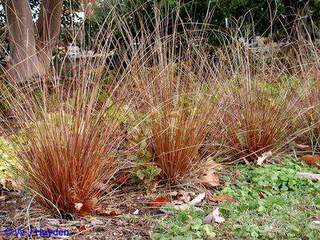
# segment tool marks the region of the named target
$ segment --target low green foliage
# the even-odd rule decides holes
[[[146,139],[144,138],[137,144],[137,148],[134,155],[129,156],[130,160],[134,162],[136,165],[131,174],[133,181],[140,184],[144,187],[148,187],[153,180],[158,177],[161,171],[161,169],[156,166],[153,162],[153,156],[151,152],[147,150],[148,146],[148,144]]]
[[[152,234],[151,239],[158,240],[173,239],[177,240],[192,239],[213,239],[216,235],[214,232],[214,225],[205,224],[207,225],[202,224],[202,218],[204,217],[204,213],[200,211],[187,210],[180,212],[175,212],[175,215],[168,221],[159,221],[159,226],[156,231]]]
[[[107,108],[104,114],[105,121],[109,121],[113,122],[114,121],[120,124],[129,124],[134,121],[135,117],[133,112],[128,105],[122,104],[115,104],[109,96],[103,96],[104,100],[98,100],[102,102],[100,103],[106,104]]]
[[[12,177],[13,173],[13,167],[11,166],[15,165],[16,161],[17,161],[17,157],[15,153],[14,149],[12,145],[9,141],[2,137],[0,137],[0,180],[5,178],[9,176],[10,177]]]
[[[161,171],[162,170],[155,166],[150,164],[150,165],[145,166],[137,169],[132,173],[132,178],[134,182],[141,182],[142,184],[142,186],[148,187],[150,183],[151,182],[157,177],[158,177]]]
[[[215,236],[215,239],[319,239],[320,233],[320,226],[313,223],[313,219],[320,216],[320,182],[313,182],[310,180],[298,178],[296,174],[301,171],[314,172],[316,170],[304,165],[298,164],[291,159],[286,159],[282,164],[270,164],[259,167],[253,166],[238,166],[241,176],[237,179],[235,184],[231,184],[232,176],[226,177],[226,185],[216,194],[232,196],[237,202],[233,204],[229,203],[219,203],[220,211],[222,215],[226,218],[226,222],[221,224],[203,225],[202,220],[210,210],[209,209],[203,212],[187,211],[177,213],[172,217],[164,221],[160,221],[158,227],[152,235],[153,239],[208,239],[208,236]]]
[[[298,178],[296,174],[301,171],[314,171],[303,165],[298,165],[288,160],[280,165],[266,165],[258,168],[254,167],[242,167],[242,176],[234,186],[228,185],[222,189],[221,194],[229,195],[235,198],[239,203],[235,205],[227,204],[221,204],[221,213],[230,220],[223,226],[226,231],[240,237],[276,239],[317,239],[320,234],[320,228],[312,225],[312,218],[320,215],[320,182],[313,182],[310,180]]]

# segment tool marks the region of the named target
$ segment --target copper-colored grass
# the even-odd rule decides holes
[[[229,150],[229,159],[237,158],[247,162],[255,162],[259,156],[266,152],[270,151],[274,154],[279,153],[294,137],[297,131],[297,120],[299,117],[299,113],[296,107],[297,103],[291,97],[282,95],[275,97],[271,97],[265,89],[259,89],[253,82],[251,87],[246,86],[239,89],[232,88],[232,89],[225,98],[226,104],[226,108],[220,121],[220,125],[224,130],[220,137],[221,141]]]
[[[160,10],[155,5],[153,25],[148,27],[142,23],[137,27],[138,31],[132,35],[129,27],[121,24],[121,32],[129,33],[126,46],[131,49],[130,54],[126,59],[128,70],[126,83],[129,89],[134,91],[134,99],[138,110],[145,117],[138,125],[138,131],[142,131],[148,143],[147,149],[152,153],[154,165],[161,169],[160,176],[162,180],[176,183],[203,167],[202,163],[206,160],[200,150],[204,146],[206,137],[210,131],[211,116],[216,110],[215,104],[211,101],[213,93],[206,91],[204,85],[211,77],[210,57],[207,51],[205,24],[183,23],[179,16],[179,10],[173,13],[175,21],[171,22],[169,17],[161,17]],[[120,19],[125,22],[124,18]]]
[[[138,131],[142,131],[148,143],[148,150],[152,153],[154,165],[161,169],[160,176],[162,180],[176,183],[191,175],[203,167],[202,163],[206,160],[200,150],[204,146],[206,137],[209,133],[211,127],[210,123],[212,114],[216,111],[216,107],[212,100],[213,93],[206,91],[204,86],[212,76],[211,74],[210,57],[206,50],[206,34],[202,24],[184,24],[179,17],[179,12],[176,13],[176,22],[172,23],[166,18],[161,18],[159,9],[155,9],[154,25],[149,29],[144,25],[140,25],[140,32],[133,36],[128,37],[129,45],[132,49],[127,62],[129,69],[126,81],[130,88],[136,90],[134,99],[137,107],[145,116],[139,125]],[[129,32],[125,25],[122,32]]]
[[[190,173],[191,169],[197,167],[197,165],[201,159],[199,151],[204,141],[207,132],[205,124],[208,124],[202,120],[190,119],[187,113],[178,113],[182,115],[176,119],[171,118],[164,114],[152,119],[152,135],[150,139],[151,145],[151,151],[154,155],[154,161],[158,167],[160,167],[162,171],[161,173],[162,177],[170,181],[176,181]],[[175,121],[176,127],[167,127]]]
[[[210,105],[206,102],[201,102],[196,105],[186,103],[180,105],[174,105],[180,103],[164,102],[158,106],[159,110],[155,113],[151,113],[150,120],[151,136],[149,140],[156,165],[161,168],[163,177],[170,181],[175,181],[187,175],[202,160],[199,151],[201,146],[203,146],[205,138],[209,130],[209,111]]]
[[[109,193],[110,181],[123,162],[119,162],[118,153],[119,148],[124,138],[125,126],[121,126],[117,118],[120,115],[126,116],[125,110],[121,107],[124,100],[119,81],[113,80],[101,88],[102,75],[107,75],[111,70],[112,60],[107,61],[110,50],[109,38],[103,38],[104,43],[99,46],[99,51],[106,53],[106,57],[102,57],[90,59],[79,59],[72,72],[56,72],[54,68],[47,76],[20,84],[9,83],[10,89],[14,89],[6,99],[12,111],[11,122],[15,121],[15,127],[11,123],[8,127],[16,144],[16,150],[19,157],[17,168],[19,175],[24,178],[24,183],[27,189],[35,196],[35,200],[48,210],[61,216],[85,215],[91,213],[95,208],[98,202],[104,200],[107,193]],[[105,98],[118,98],[110,101],[101,102],[99,96],[103,90]],[[121,74],[121,67],[117,67],[117,74]],[[69,75],[68,79],[63,77]]]
[[[35,194],[36,201],[48,209],[63,216],[78,215],[84,215],[92,212],[102,195],[108,191],[109,182],[119,165],[116,155],[119,145],[123,136],[123,132],[116,121],[104,118],[104,114],[108,109],[104,106],[97,108],[97,94],[99,90],[98,84],[91,85],[83,83],[85,78],[78,79],[81,83],[76,83],[74,92],[68,94],[67,99],[63,99],[61,93],[68,90],[59,90],[57,94],[51,92],[50,99],[43,89],[42,103],[38,98],[33,98],[29,92],[23,96],[29,102],[16,105],[15,116],[19,122],[20,130],[16,135],[17,145],[17,151],[19,155],[19,163],[18,170],[25,179],[26,186]],[[114,109],[114,114],[119,114],[119,111]]]
[[[148,150],[152,153],[154,164],[161,169],[160,175],[162,179],[171,182],[176,182],[188,176],[194,171],[199,170],[203,157],[199,150],[204,145],[204,141],[207,135],[210,131],[210,121],[211,115],[216,110],[211,98],[211,95],[205,92],[201,82],[204,78],[203,67],[195,64],[198,62],[191,58],[186,61],[181,60],[175,63],[170,56],[168,61],[158,64],[154,61],[151,68],[143,64],[136,65],[130,76],[131,80],[138,88],[137,103],[142,105],[141,110],[147,115],[145,119],[140,125],[140,130],[143,131],[148,143]]]
[[[307,95],[302,99],[301,109],[305,109],[302,115],[302,133],[298,136],[297,141],[299,143],[309,145],[313,154],[318,154],[320,151],[320,97],[320,93],[318,88],[311,88],[307,89]]]

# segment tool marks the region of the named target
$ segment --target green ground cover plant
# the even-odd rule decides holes
[[[5,180],[5,178],[9,177],[13,177],[14,169],[13,165],[14,166],[17,164],[18,158],[15,152],[13,144],[10,141],[10,140],[3,138],[5,137],[0,137],[0,180],[1,182]]]
[[[227,220],[223,223],[214,223],[207,226],[201,222],[210,210],[208,207],[201,211],[191,210],[180,212],[174,212],[174,215],[168,219],[163,219],[158,221],[158,226],[152,235],[152,239],[318,239],[320,230],[318,225],[312,222],[319,216],[320,210],[320,182],[315,182],[297,177],[297,172],[317,172],[317,170],[303,164],[296,162],[296,159],[288,156],[279,163],[270,164],[259,167],[239,165],[234,169],[239,177],[235,180],[234,175],[225,176],[225,185],[218,191],[214,194],[221,195],[228,195],[235,199],[236,203],[219,203],[220,212]]]

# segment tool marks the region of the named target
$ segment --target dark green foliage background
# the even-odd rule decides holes
[[[87,29],[86,36],[92,36],[105,22],[110,15],[111,9],[115,9],[119,14],[128,16],[128,21],[132,28],[132,31],[137,31],[139,20],[143,19],[146,25],[152,26],[154,17],[152,9],[155,3],[164,5],[162,14],[167,14],[173,13],[175,8],[179,5],[182,7],[180,15],[184,20],[196,22],[203,22],[208,12],[212,13],[211,17],[209,21],[215,29],[225,30],[225,19],[228,18],[229,26],[231,30],[243,20],[241,25],[244,29],[249,28],[257,35],[271,36],[276,40],[283,39],[290,30],[293,16],[298,13],[307,16],[305,20],[309,28],[312,32],[316,32],[320,22],[320,0],[182,0],[180,1],[172,0],[97,0],[98,4],[92,17],[86,20]],[[80,0],[64,0],[62,21],[63,29],[68,29],[71,25],[72,20],[76,17],[75,12],[80,9]],[[1,33],[5,33],[5,15],[3,6],[0,10]],[[36,18],[40,0],[30,0],[30,5]],[[62,32],[62,40],[68,40],[63,30]],[[270,18],[274,19],[271,29]],[[212,38],[212,43],[216,43],[216,39]],[[174,13],[171,17],[174,18]]]

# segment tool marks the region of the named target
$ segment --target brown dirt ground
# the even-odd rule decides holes
[[[183,186],[183,187],[172,189],[165,188],[152,192],[148,192],[141,190],[127,188],[115,191],[113,195],[107,198],[106,204],[99,206],[100,210],[93,215],[69,220],[54,217],[46,212],[33,200],[32,196],[28,196],[24,193],[16,191],[11,191],[0,189],[0,239],[19,239],[13,236],[14,232],[4,232],[9,229],[14,230],[18,233],[19,227],[25,229],[25,234],[29,234],[30,226],[34,229],[36,228],[56,230],[57,229],[70,231],[71,237],[62,238],[60,237],[54,239],[150,239],[150,233],[155,225],[155,219],[168,216],[168,214],[159,210],[160,208],[149,203],[160,197],[173,200],[172,193],[176,193],[180,191],[192,193],[191,198],[204,190],[194,188],[194,186],[190,187]],[[40,237],[40,233],[32,235],[29,239],[48,239],[50,238]],[[20,236],[20,239],[27,239]]]
[[[95,214],[90,216],[78,218],[70,220],[56,218],[52,215],[48,214],[35,203],[30,196],[26,196],[18,192],[2,191],[0,197],[0,239],[14,239],[12,231],[10,234],[8,229],[13,229],[18,231],[19,227],[24,228],[28,234],[30,227],[40,229],[52,229],[69,230],[71,235],[70,239],[149,239],[149,233],[152,228],[152,223],[148,222],[144,216],[156,213],[156,210],[146,208],[144,202],[148,201],[138,194],[130,194],[130,203],[127,196],[118,196],[111,199],[114,204],[110,204],[106,210],[105,214]],[[140,214],[136,215],[131,214],[138,208]],[[32,239],[39,239],[40,233],[34,235]]]

